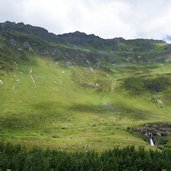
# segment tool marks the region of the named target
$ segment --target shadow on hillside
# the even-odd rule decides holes
[[[89,104],[83,104],[77,103],[70,106],[67,106],[61,103],[58,103],[54,101],[49,101],[51,102],[47,102],[35,104],[33,105],[35,109],[39,111],[39,114],[35,116],[32,115],[33,118],[38,118],[42,120],[51,119],[55,119],[63,121],[63,120],[67,121],[66,120],[71,117],[71,113],[77,112],[82,113],[87,113],[100,115],[101,114],[109,114],[118,117],[122,117],[130,119],[141,120],[147,120],[151,118],[153,118],[153,112],[147,109],[141,109],[136,106],[130,106],[126,104],[118,102],[119,103],[107,104],[101,104],[97,105]]]
[[[104,105],[94,105],[80,104],[76,104],[68,108],[70,109],[68,110],[81,112],[85,113],[100,114],[110,114],[117,117],[123,117],[131,119],[140,120],[145,120],[150,118],[151,116],[152,118],[152,112],[148,110],[144,109],[144,110],[136,108],[136,107],[127,106],[122,104],[117,103],[109,105],[108,106]]]
[[[104,113],[106,111],[102,105],[95,105],[81,104],[76,104],[74,105],[68,108],[70,109],[68,110],[75,111],[86,113],[99,113],[97,114]]]
[[[125,105],[121,103],[109,104],[96,105],[80,104],[75,104],[71,106],[66,106],[60,103],[58,103],[54,101],[47,101],[49,102],[38,103],[31,106],[33,112],[20,111],[15,113],[9,113],[2,115],[4,116],[0,118],[0,128],[3,128],[17,130],[26,129],[41,128],[48,124],[50,124],[54,122],[65,122],[69,121],[72,117],[72,113],[77,112],[84,114],[86,113],[93,114],[97,115],[106,114],[118,117],[118,118],[123,119],[125,118],[137,120],[147,120],[151,118],[153,118],[153,113],[150,111],[145,109],[143,110],[136,107],[132,106]]]
[[[26,127],[26,124],[25,119],[20,117],[16,115],[12,115],[8,116],[5,116],[0,118],[0,128],[12,129],[14,130],[21,129]]]
[[[56,121],[67,121],[70,117],[70,116],[66,111],[67,107],[66,107],[59,103],[52,101],[46,101],[48,102],[43,102],[35,104],[31,104],[33,105],[29,106],[29,109],[25,109],[25,111],[21,110],[22,111],[16,111],[14,110],[13,112],[7,113],[0,117],[0,128],[3,128],[17,130],[26,129],[41,128],[45,126],[44,124],[49,124]],[[31,111],[30,109],[31,107]]]

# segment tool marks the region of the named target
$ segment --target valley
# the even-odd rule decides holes
[[[171,171],[171,31],[170,27],[171,19],[171,1],[167,0],[148,1],[118,0],[69,0],[18,0],[14,1],[6,0],[0,0],[0,105],[0,171]]]
[[[48,147],[68,151],[80,151],[95,150],[100,152],[117,147],[124,147],[129,145],[140,146],[145,146],[146,149],[151,148],[150,143],[149,130],[152,130],[156,134],[154,139],[155,147],[163,148],[167,148],[171,147],[171,134],[167,124],[170,124],[171,118],[171,108],[170,104],[171,100],[171,49],[170,45],[161,40],[142,39],[126,40],[122,38],[104,39],[94,35],[89,35],[79,32],[69,33],[61,35],[55,35],[42,28],[20,23],[13,23],[8,21],[0,24],[0,133],[0,141],[7,143],[21,144],[29,148],[36,146],[46,149]],[[148,125],[156,125],[155,128],[146,128],[145,124]],[[163,124],[162,128],[158,127],[159,124]]]

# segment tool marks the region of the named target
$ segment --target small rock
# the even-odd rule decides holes
[[[31,51],[32,51],[32,49],[30,43],[27,41],[23,43],[23,48],[28,50]]]
[[[16,40],[12,38],[13,39],[9,39],[11,40],[9,41],[12,46],[15,47],[17,46],[17,44]]]
[[[162,105],[163,105],[163,104],[162,100],[158,99],[157,101],[156,99],[157,104]]]

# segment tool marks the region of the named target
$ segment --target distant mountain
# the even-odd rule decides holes
[[[95,48],[100,48],[98,49],[102,48],[102,49],[106,47],[107,46],[113,46],[117,41],[118,40],[122,39],[123,38],[107,39],[103,39],[97,36],[96,36],[93,34],[88,35],[84,33],[77,31],[76,32],[63,34],[61,35],[57,35],[58,39],[65,41],[78,46],[87,46],[85,45],[93,46]]]
[[[149,51],[154,48],[156,44],[166,44],[166,42],[161,40],[146,39],[142,39],[126,40],[122,38],[104,39],[97,36],[93,34],[88,35],[84,33],[77,31],[72,33],[67,33],[60,35],[56,36],[62,41],[68,42],[70,43],[79,46],[92,46],[95,48],[106,50],[105,48],[110,47],[112,51],[121,51],[121,50],[133,52],[144,51]]]
[[[162,39],[165,41],[169,43],[171,43],[171,35],[167,35]]]
[[[164,62],[170,59],[171,50],[171,46],[164,41],[160,40],[144,39],[126,40],[122,38],[104,39],[101,38],[92,34],[88,35],[77,31],[73,33],[68,33],[60,35],[56,35],[52,33],[49,33],[46,29],[29,25],[25,25],[24,23],[16,23],[8,21],[4,23],[0,23],[0,55],[1,67],[9,65],[15,61],[26,60],[25,56],[29,53],[35,53],[39,55],[52,57],[56,60],[61,62],[73,65],[84,65],[103,66],[107,64],[128,63],[147,64],[157,62]]]

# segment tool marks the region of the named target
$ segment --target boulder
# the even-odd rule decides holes
[[[11,46],[16,47],[17,45],[17,43],[15,39],[11,38],[9,41],[11,45]]]
[[[28,50],[32,50],[30,43],[27,41],[26,40],[23,44],[23,48]]]
[[[143,127],[138,128],[134,129],[134,130],[143,134],[146,138],[150,138],[150,134],[151,134],[155,137],[167,136],[171,134],[171,124],[155,123],[147,123],[143,125]]]

